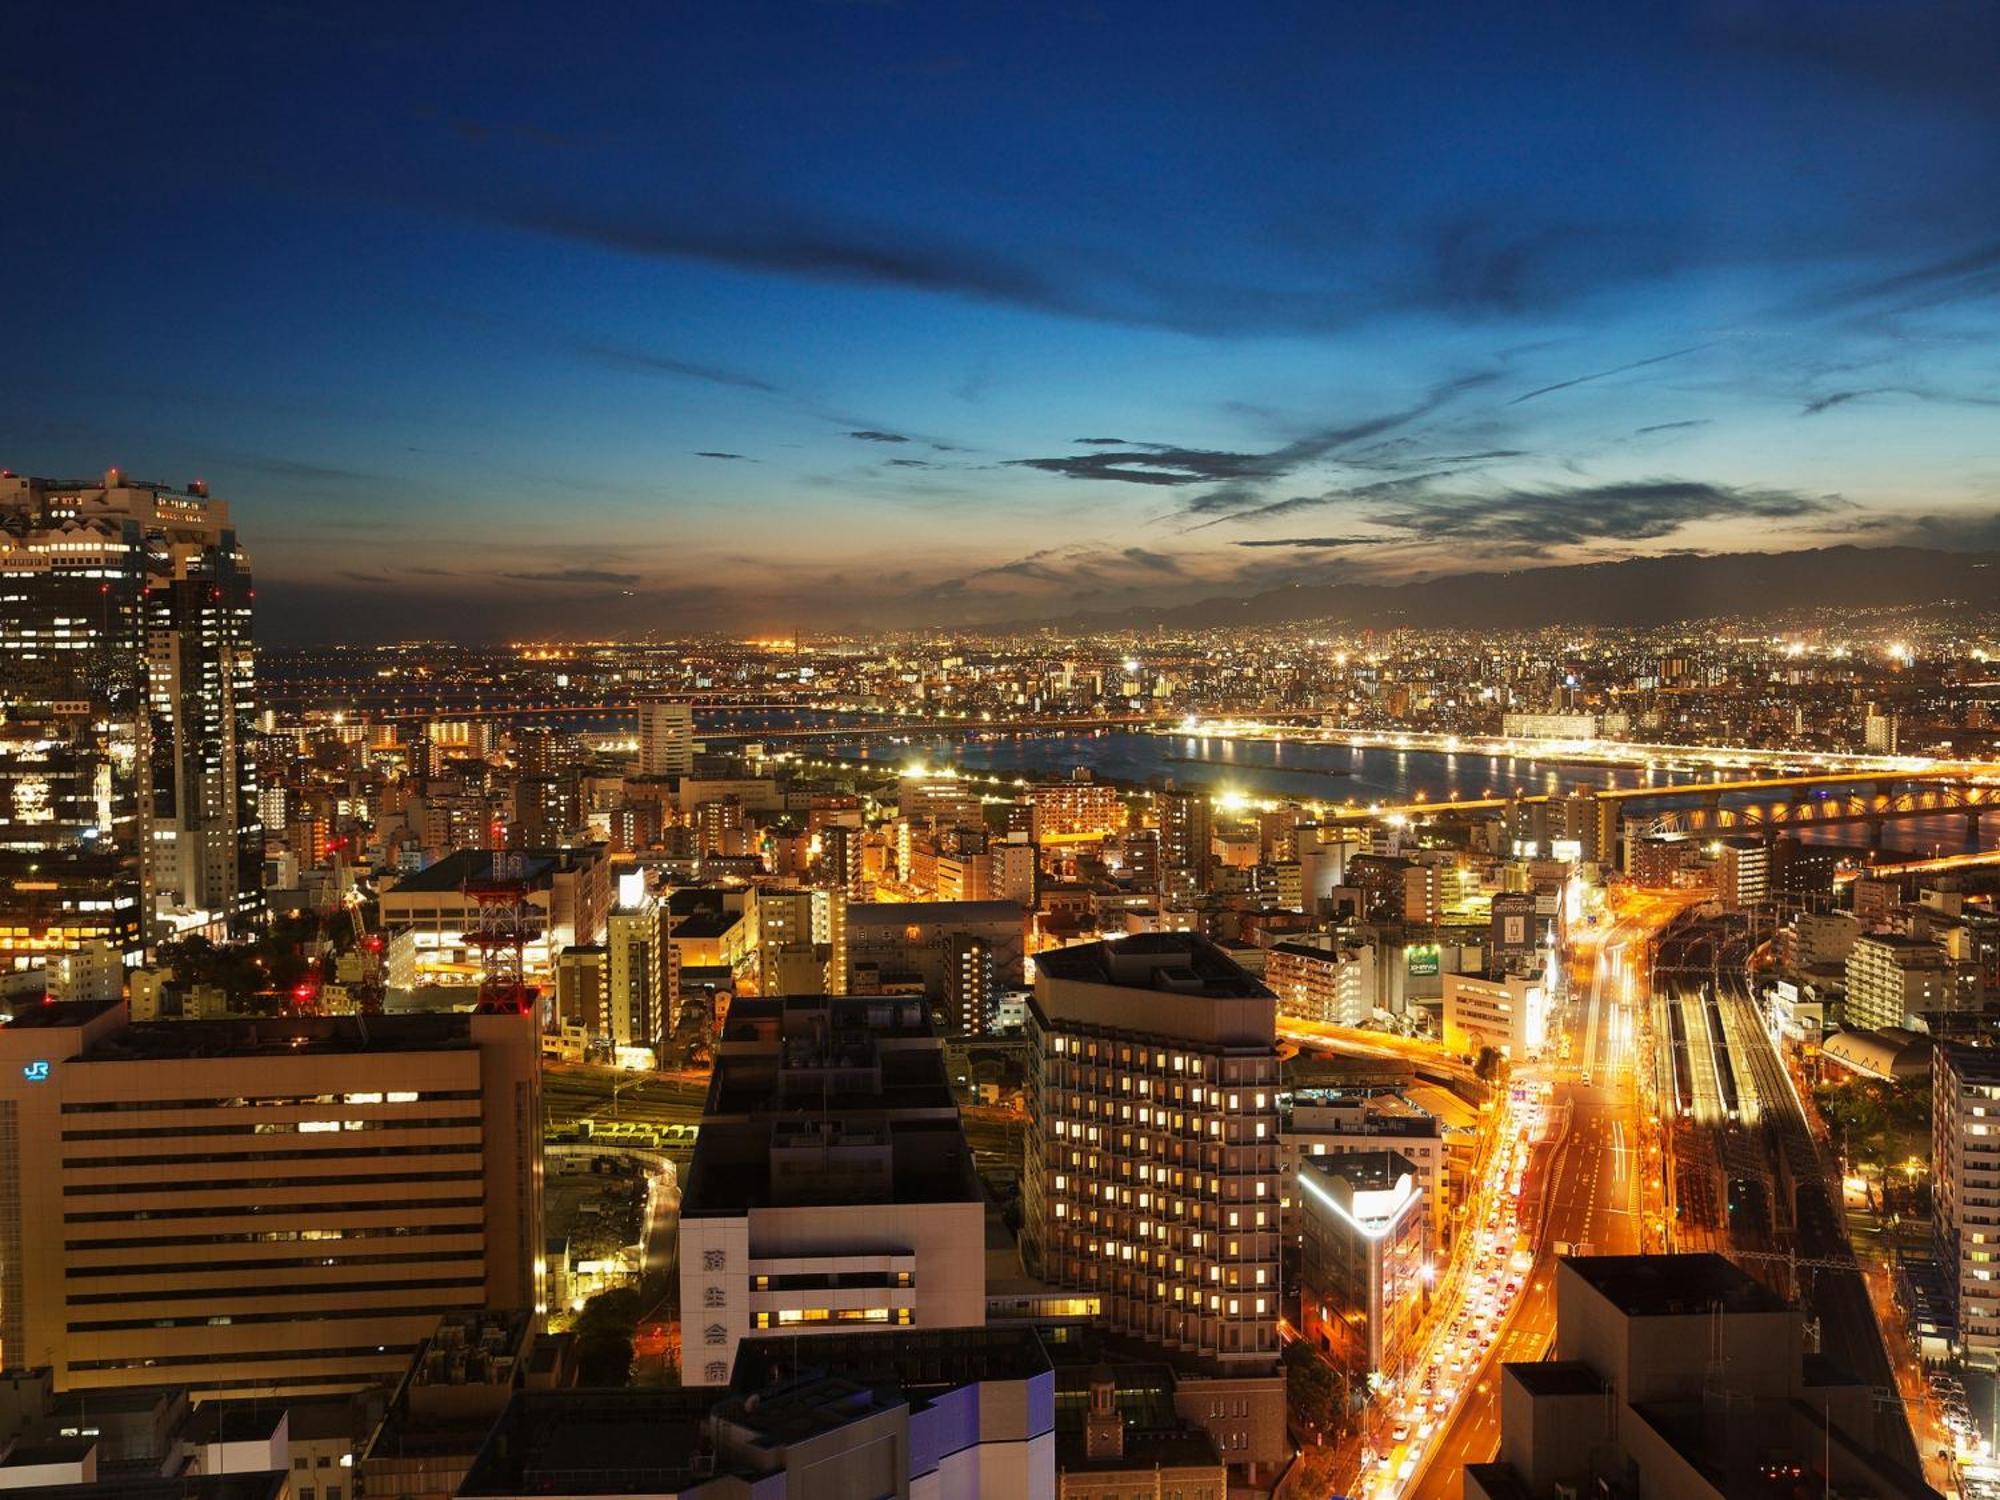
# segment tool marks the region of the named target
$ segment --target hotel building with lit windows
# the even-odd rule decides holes
[[[1228,1464],[1262,1466],[1286,1459],[1282,1379],[1278,1376],[1281,1222],[1276,997],[1210,941],[1192,933],[1152,933],[1038,953],[1035,991],[1028,1007],[1030,1125],[1024,1186],[1023,1261],[1043,1281],[1100,1299],[1101,1327],[1169,1363]]]
[[[738,997],[717,1042],[710,1090],[680,1206],[679,1266],[682,1315],[682,1381],[687,1386],[728,1384],[740,1341],[763,1333],[824,1334],[878,1327],[932,1329],[983,1325],[986,1317],[985,1207],[948,1079],[942,1046],[923,995]]]
[[[0,1028],[0,1359],[7,1367],[49,1366],[59,1390],[174,1383],[197,1398],[342,1392],[394,1378],[444,1313],[539,1307],[542,1187],[539,1040],[533,1016],[468,1014],[130,1022],[124,1002],[35,1006]]]

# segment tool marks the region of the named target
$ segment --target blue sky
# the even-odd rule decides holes
[[[28,473],[202,476],[231,501],[257,562],[267,638],[439,631],[507,635],[1035,618],[1340,577],[1384,578],[1666,551],[2000,542],[2000,13],[1987,4],[1464,5],[773,3],[335,8],[245,3],[199,7],[12,5],[0,20],[0,176],[9,210],[0,287],[13,356],[0,365],[0,463]]]

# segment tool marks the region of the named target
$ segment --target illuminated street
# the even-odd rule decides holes
[[[1464,1464],[1489,1460],[1498,1447],[1499,1364],[1541,1359],[1554,1335],[1553,1259],[1558,1253],[1631,1254],[1657,1245],[1659,1157],[1640,1069],[1645,962],[1651,939],[1695,899],[1682,893],[1628,892],[1604,912],[1579,916],[1566,957],[1572,978],[1571,998],[1554,1015],[1545,1061],[1516,1070],[1514,1097],[1549,1090],[1546,1106],[1511,1107],[1502,1129],[1523,1147],[1501,1152],[1479,1190],[1487,1224],[1505,1231],[1506,1269],[1495,1297],[1485,1287],[1496,1243],[1490,1240],[1447,1323],[1441,1379],[1433,1380],[1427,1408],[1434,1436],[1419,1425],[1386,1467],[1378,1460],[1365,1494],[1457,1500]],[[1524,1164],[1526,1141],[1540,1136],[1533,1167]],[[1427,1393],[1421,1377],[1408,1405]],[[1528,1246],[1532,1262],[1513,1253],[1516,1245]]]

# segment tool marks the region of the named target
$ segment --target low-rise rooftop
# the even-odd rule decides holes
[[[1146,990],[1159,990],[1221,998],[1270,999],[1275,995],[1208,939],[1192,932],[1138,933],[1119,940],[1081,944],[1041,952],[1034,958],[1038,973],[1050,979]]]
[[[1630,1317],[1671,1316],[1720,1311],[1731,1313],[1758,1313],[1782,1311],[1789,1305],[1764,1285],[1720,1255],[1707,1253],[1666,1256],[1609,1256],[1564,1258],[1560,1263]]]

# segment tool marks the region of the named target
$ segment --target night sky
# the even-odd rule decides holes
[[[271,640],[437,633],[510,637],[1039,618],[1339,577],[1379,578],[1681,550],[1782,550],[1840,543],[2000,547],[2000,8],[1990,4],[1578,4],[776,3],[328,6],[243,2],[212,7],[11,3],[0,11],[0,179],[7,214],[0,249],[0,464],[35,474],[203,478],[232,503],[259,573],[260,634]]]

